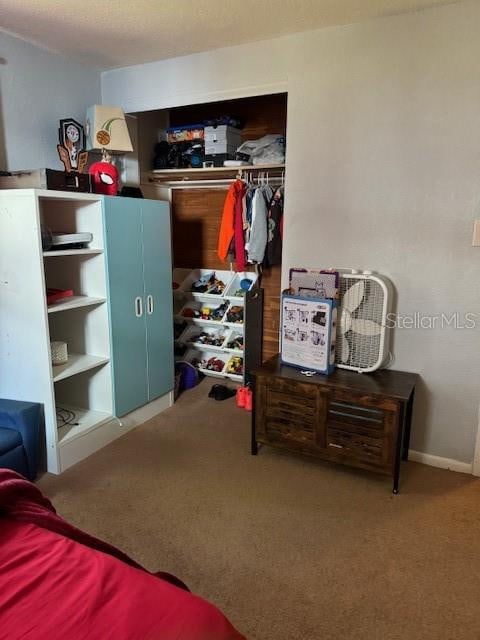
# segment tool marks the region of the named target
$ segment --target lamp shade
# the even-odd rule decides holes
[[[87,131],[87,149],[92,150],[107,150],[111,152],[131,152],[133,149],[125,119],[124,111],[119,107],[115,107],[103,105],[94,105],[88,108],[87,113],[86,127]]]

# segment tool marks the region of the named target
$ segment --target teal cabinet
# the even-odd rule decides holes
[[[146,307],[148,385],[148,392],[150,401],[164,394],[166,389],[172,389],[174,384],[173,341],[172,321],[173,311],[171,264],[172,265],[170,228],[165,229],[165,221],[170,219],[169,203],[147,200],[143,200],[141,204],[142,211],[144,275]],[[160,273],[170,275],[166,277],[158,277]]]
[[[172,390],[174,381],[174,372],[171,283],[172,279],[170,219],[169,205],[165,202],[119,197],[104,197],[103,202],[107,270],[109,291],[108,295],[112,356],[114,408],[116,416],[121,416]]]

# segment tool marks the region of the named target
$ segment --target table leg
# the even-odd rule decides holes
[[[400,465],[402,457],[403,446],[406,421],[407,409],[403,402],[400,411],[396,445],[395,446],[394,473],[393,474],[393,493],[398,494],[399,485]]]
[[[408,457],[410,438],[411,431],[412,413],[413,409],[414,395],[415,391],[413,389],[407,404],[405,414],[405,423],[404,428],[403,443],[402,460],[407,461]]]

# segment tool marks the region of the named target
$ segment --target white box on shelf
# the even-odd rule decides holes
[[[205,143],[205,148],[204,152],[206,156],[210,155],[223,154],[228,154],[235,157],[236,150],[240,143],[238,144],[230,144],[225,140],[221,140],[216,142]]]
[[[173,285],[173,289],[174,293],[181,292],[181,287],[183,283],[191,271],[191,269],[185,268],[174,268],[172,276]]]
[[[197,349],[217,351],[221,351],[228,334],[228,329],[222,326],[218,327],[213,326],[208,326],[190,325],[182,334],[178,341],[183,344],[191,345]],[[217,344],[211,344],[203,340],[207,340],[211,339],[219,343]]]
[[[206,375],[221,378],[225,377],[225,367],[228,359],[227,355],[215,351],[201,350],[193,348],[188,351],[183,359],[197,367],[198,370]],[[221,370],[207,369],[207,363],[213,359],[217,362],[222,362]]]
[[[223,296],[231,300],[239,303],[243,303],[246,292],[250,290],[255,284],[258,278],[257,274],[253,272],[236,272],[230,282]],[[247,281],[251,283],[249,285]],[[240,295],[236,294],[240,293]]]
[[[209,301],[192,300],[187,302],[182,308],[177,316],[178,320],[182,319],[188,322],[192,322],[202,324],[220,324],[223,320],[228,307],[228,303],[222,299],[219,300]],[[206,312],[201,316],[195,317],[195,315],[184,315],[184,312],[188,314],[188,310],[190,310],[195,314],[202,314],[202,310]],[[212,314],[218,314],[218,317],[212,317]]]
[[[204,129],[204,135],[205,145],[221,141],[225,141],[233,145],[239,146],[241,143],[241,130],[227,125],[220,125],[216,126],[206,126]]]
[[[234,302],[229,305],[229,306],[225,314],[223,321],[224,324],[229,326],[236,327],[243,327],[244,322],[245,310],[243,304]]]
[[[244,350],[244,346],[243,327],[239,327],[230,329],[223,344],[223,350],[228,353],[232,353],[238,355],[242,355]]]
[[[244,359],[243,355],[237,355],[231,354],[225,366],[224,372],[227,376],[233,380],[242,381],[244,374]]]
[[[185,278],[179,290],[183,294],[191,296],[195,298],[209,298],[218,299],[223,296],[234,275],[234,272],[224,270],[202,269],[191,270],[189,275]],[[210,277],[218,282],[223,283],[223,291],[212,293],[212,290],[218,290],[218,286],[213,282],[209,285],[207,282]],[[205,290],[193,290],[194,284],[201,280],[206,282]]]

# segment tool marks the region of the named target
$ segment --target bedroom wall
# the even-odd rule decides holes
[[[0,31],[0,170],[18,170],[45,167],[62,169],[56,149],[58,141],[58,120],[71,115],[83,123],[87,106],[101,101],[100,72],[80,65],[73,61]]]
[[[122,105],[129,112],[288,90],[287,168],[285,238],[283,276],[292,265],[370,268],[391,277],[398,293],[397,310],[400,314],[476,313],[476,329],[447,328],[396,330],[394,347],[396,368],[420,372],[422,380],[418,392],[411,449],[460,462],[456,467],[467,470],[472,461],[478,420],[480,359],[479,340],[480,315],[479,288],[480,248],[471,248],[472,220],[480,215],[480,45],[477,29],[480,19],[480,5],[476,2],[464,2],[421,12],[323,30],[107,72],[102,77],[103,102]]]

